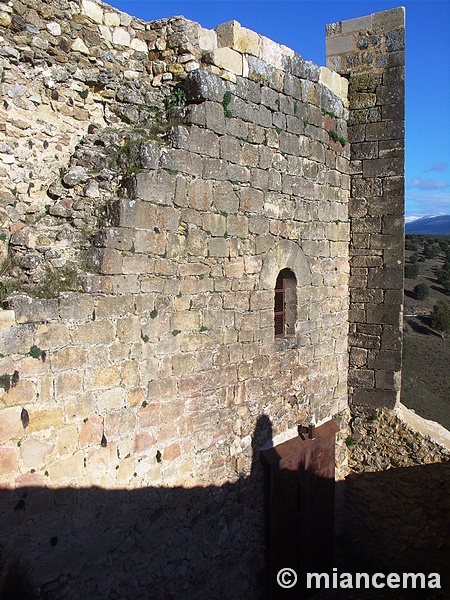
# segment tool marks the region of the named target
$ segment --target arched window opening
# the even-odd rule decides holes
[[[294,273],[288,269],[283,269],[279,274],[276,281],[274,303],[274,319],[275,337],[281,337],[295,334],[296,310],[296,290],[297,282]]]

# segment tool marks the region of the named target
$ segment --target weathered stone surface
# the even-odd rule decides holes
[[[15,312],[12,310],[1,310],[0,313],[0,329],[6,328],[10,327],[15,324],[16,320],[15,319]]]
[[[47,455],[53,450],[53,444],[31,438],[23,442],[20,447],[20,454],[23,465],[27,469],[36,469],[42,467],[46,462]]]
[[[153,141],[147,141],[132,147],[131,157],[137,168],[146,170],[158,168],[159,158],[161,153],[161,149],[158,143]]]
[[[45,322],[56,320],[58,317],[58,302],[55,298],[49,300],[32,298],[25,295],[13,295],[8,302],[9,308],[13,310],[15,314],[16,323]]]
[[[22,436],[24,431],[21,419],[21,408],[17,406],[5,409],[2,412],[2,418],[0,422],[0,441],[3,443],[9,443],[13,440],[19,440]]]
[[[90,54],[90,50],[81,38],[77,37],[71,45],[71,50],[75,52],[80,52],[81,54],[88,55]]]
[[[402,298],[393,296],[397,289],[400,294],[403,288],[403,227],[401,223],[403,216],[403,181],[404,159],[402,150],[404,145],[404,113],[400,108],[404,100],[404,57],[399,57],[395,67],[389,64],[389,54],[394,48],[399,51],[403,50],[404,36],[404,9],[395,9],[360,19],[356,19],[338,24],[327,31],[327,53],[331,68],[335,63],[341,69],[349,68],[349,97],[350,119],[349,138],[352,142],[350,170],[363,176],[353,178],[350,203],[352,219],[351,275],[355,273],[351,280],[357,286],[367,286],[378,293],[385,289],[385,303],[389,293],[389,305],[383,303],[379,297],[376,304],[368,289],[355,289],[351,296],[350,314],[352,319],[397,328],[397,335],[401,339],[401,324],[398,319],[402,306]],[[353,392],[353,402],[378,402],[386,385],[390,377],[386,373],[375,379],[375,392],[360,390]],[[400,365],[400,347],[390,355],[393,378]],[[378,72],[371,67],[375,58],[369,60],[369,42],[378,54],[376,61]],[[372,357],[369,361],[373,367],[383,369],[383,360]],[[350,334],[350,346],[361,343],[360,335]],[[368,278],[356,276],[356,269],[368,268]],[[373,33],[370,41],[362,36],[369,23]],[[376,220],[376,216],[386,218],[386,223]],[[340,61],[335,61],[333,55],[340,55]],[[384,107],[380,113],[378,106]],[[378,255],[383,248],[383,256]],[[380,45],[383,40],[385,49]]]
[[[363,406],[367,407],[380,408],[384,407],[393,409],[397,403],[397,393],[393,391],[377,388],[370,389],[361,387],[353,390],[352,398],[355,406]]]
[[[184,87],[188,101],[193,103],[209,100],[217,102],[222,102],[226,87],[223,81],[219,76],[204,70],[200,69],[190,73],[185,80]]]
[[[216,30],[218,45],[222,47],[229,47],[243,54],[251,54],[257,57],[260,51],[260,38],[254,32],[244,28],[236,21],[229,21],[218,26]]]
[[[80,166],[76,166],[71,168],[65,176],[64,174],[63,180],[64,184],[68,187],[74,187],[74,186],[84,182],[87,180],[88,176],[87,172],[85,168]]]
[[[218,48],[205,55],[204,59],[211,64],[231,72],[239,76],[243,75],[243,60],[241,54],[227,47]]]
[[[114,44],[121,46],[130,46],[131,38],[129,32],[125,28],[121,27],[115,27],[112,36],[112,40]]]
[[[89,0],[82,0],[82,9],[84,14],[95,22],[101,24],[103,21],[103,12],[102,7],[95,3]]]
[[[11,477],[18,468],[18,453],[16,448],[8,447],[2,447],[0,450],[0,477],[2,482],[6,481],[7,482],[11,480]]]

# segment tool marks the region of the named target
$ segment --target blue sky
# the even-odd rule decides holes
[[[406,116],[406,216],[450,214],[450,0],[367,1],[351,0],[244,0],[238,1],[216,0],[186,0],[182,1],[162,0],[113,0],[110,4],[132,15],[148,21],[178,15],[197,21],[204,27],[213,29],[219,24],[235,18],[242,25],[293,49],[306,59],[325,66],[325,26],[329,23],[362,16],[400,6],[405,6],[407,23]]]

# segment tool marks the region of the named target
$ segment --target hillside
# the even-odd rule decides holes
[[[406,248],[406,266],[413,264],[414,255],[418,256],[417,264],[419,273],[416,279],[405,277],[404,343],[402,381],[402,402],[423,417],[438,422],[450,430],[450,376],[448,370],[450,363],[450,338],[448,334],[443,338],[440,334],[432,329],[430,315],[435,304],[440,300],[450,301],[450,297],[437,277],[438,272],[443,269],[446,254],[442,249],[438,256],[425,258],[426,241],[434,241],[429,238],[412,236],[407,238]],[[426,299],[420,301],[413,289],[419,284],[424,284],[428,287],[429,295]],[[445,247],[445,240],[440,243]]]
[[[441,216],[425,217],[407,223],[405,228],[406,234],[435,235],[450,235],[450,215],[439,215]]]

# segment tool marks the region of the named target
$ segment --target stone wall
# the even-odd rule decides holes
[[[165,102],[174,86],[199,65],[197,61],[203,52],[216,43],[216,34],[182,18],[174,18],[148,24],[107,6],[85,0],[77,3],[61,2],[54,4],[37,2],[1,4],[2,55],[2,141],[0,156],[2,183],[1,209],[2,219],[1,227],[2,255],[6,255],[8,245],[20,258],[20,265],[29,279],[43,263],[57,269],[74,258],[73,246],[80,248],[97,224],[96,219],[109,194],[114,193],[124,172],[106,150],[122,150],[132,123],[134,129],[156,127],[164,117]],[[86,167],[71,169],[71,159],[79,142],[88,133],[99,129],[105,133],[103,144],[89,149],[89,156],[85,156]]]
[[[404,96],[405,58],[405,13],[403,8],[397,8],[358,19],[336,23],[327,27],[327,66],[349,79],[349,122],[348,135],[351,147],[351,166],[352,184],[349,205],[349,218],[351,226],[350,267],[350,338],[349,400],[353,405],[394,407],[399,400],[401,372],[402,320],[403,308],[404,194]]]
[[[348,447],[352,476],[337,485],[339,528],[345,543],[374,552],[367,531],[386,532],[398,515],[391,511],[386,528],[379,528],[380,514],[391,504],[389,468],[400,467],[399,493],[413,509],[422,510],[410,487],[415,474],[437,478],[444,469],[402,469],[443,460],[449,455],[400,425],[391,413],[372,408],[396,404],[400,382],[403,255],[403,146],[404,10],[398,9],[327,26],[327,69],[303,60],[298,54],[230,21],[210,31],[180,16],[148,23],[92,1],[14,1],[0,4],[1,107],[0,142],[0,248],[2,263],[0,330],[0,561],[4,572],[14,564],[22,581],[26,572],[38,598],[263,598],[266,580],[264,485],[258,451],[295,436],[298,426],[333,419],[341,424],[336,451],[337,480],[348,472]],[[295,334],[274,336],[274,286],[279,272],[287,267],[296,277]],[[379,512],[367,514],[374,490],[378,490]],[[401,537],[392,541],[391,557],[401,552]],[[349,424],[349,393],[354,417]]]
[[[32,223],[24,215],[8,227],[28,235],[50,231],[59,217],[82,237],[83,230],[73,213],[74,200],[104,202],[104,214],[94,235],[85,239],[88,274],[82,276],[83,293],[62,293],[56,298],[32,298],[16,292],[6,301],[10,310],[3,313],[3,334],[6,345],[4,372],[20,376],[5,393],[5,405],[12,406],[14,396],[31,402],[36,391],[42,404],[93,390],[122,388],[128,391],[117,394],[115,409],[130,401],[129,390],[143,387],[132,400],[135,405],[147,399],[149,381],[153,381],[151,398],[169,398],[177,391],[187,398],[207,390],[221,390],[246,397],[270,398],[276,386],[293,405],[307,406],[318,422],[346,405],[347,240],[349,235],[347,204],[349,187],[345,100],[320,81],[324,73],[331,79],[332,74],[255,35],[255,47],[238,51],[239,36],[226,47],[202,55],[209,70],[197,69],[183,78],[184,107],[174,109],[178,122],[154,140],[138,130],[150,118],[136,111],[130,131],[137,129],[144,139],[127,137],[126,172],[118,159],[109,176],[119,173],[120,185],[103,190],[99,198],[85,193],[108,175],[91,167],[100,151],[110,157],[107,141],[127,124],[127,118],[105,132],[92,126],[71,154],[67,172],[46,187],[46,200],[54,203]],[[274,340],[272,318],[274,281],[279,271],[288,266],[297,277],[298,313],[296,335],[291,339]],[[103,22],[113,20],[104,7],[101,17],[87,1],[69,24],[84,38],[91,39],[83,27],[87,24],[110,44]],[[42,387],[46,377],[54,377],[56,353],[74,351],[69,341],[82,353],[72,362],[68,355],[60,363],[68,385]],[[33,110],[26,102],[30,90],[16,79],[26,90],[11,102],[11,111],[21,110],[33,127]],[[20,24],[39,47],[40,26],[23,24],[24,16],[11,15],[8,33]],[[5,75],[29,68],[24,51],[4,69]],[[55,15],[41,16],[42,38],[47,40]],[[237,55],[247,64],[245,77],[230,70]],[[235,22],[218,28],[219,33],[246,35]],[[36,264],[57,259],[35,246]],[[123,115],[125,100],[114,103],[114,111]],[[277,378],[267,368],[271,361],[284,363],[282,368],[271,366]],[[93,346],[97,347],[100,375],[98,380]],[[168,25],[164,22],[140,28],[146,31]],[[27,168],[42,154],[30,152]],[[115,96],[127,96],[115,81]],[[29,366],[29,371],[16,361],[21,355]],[[78,49],[73,60],[77,62],[86,55]],[[129,46],[135,58],[137,36]],[[118,25],[109,32],[117,40],[114,33],[125,29]],[[189,32],[196,24],[186,23],[182,31]],[[52,163],[52,172],[58,177],[59,164]],[[278,378],[283,370],[289,373],[285,382]],[[125,358],[135,364],[122,368]],[[79,249],[73,238],[70,251]],[[119,362],[124,375],[112,366]],[[32,385],[26,385],[26,378],[35,378]],[[24,397],[17,388],[30,390]],[[21,245],[9,240],[13,250]],[[85,373],[87,356],[91,362]],[[11,168],[5,178],[16,172]]]
[[[1,437],[0,468],[2,524],[14,523],[14,536],[3,526],[2,555],[28,568],[31,581],[45,598],[118,597],[257,597],[263,585],[264,559],[263,481],[258,450],[296,434],[298,424],[320,423],[344,412],[347,405],[347,367],[349,244],[348,200],[350,189],[346,79],[232,22],[209,31],[180,17],[147,24],[90,1],[44,3],[34,2],[2,4],[3,142],[2,240],[7,254],[5,309],[0,312]],[[274,337],[274,287],[278,273],[288,267],[296,277],[295,335]]]

